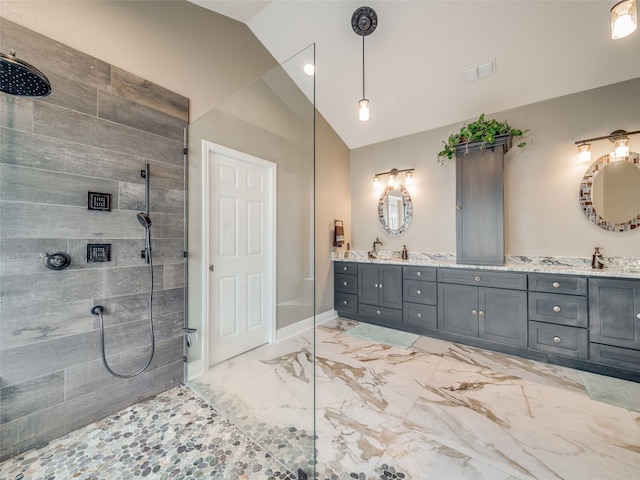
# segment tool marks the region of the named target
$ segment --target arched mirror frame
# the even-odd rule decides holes
[[[608,231],[618,232],[629,231],[634,229],[640,227],[640,212],[632,219],[624,223],[613,223],[608,221],[604,218],[596,211],[592,194],[594,178],[601,170],[613,161],[610,155],[604,155],[593,162],[586,172],[581,182],[579,195],[580,205],[586,217],[593,223],[599,227]],[[628,161],[640,169],[640,155],[632,151],[625,160],[614,160],[617,161]]]
[[[379,222],[386,233],[393,236],[398,236],[407,230],[412,220],[412,203],[410,195],[408,191],[404,185],[398,185],[397,187],[387,186],[380,196],[378,207]],[[398,190],[401,192],[403,199],[403,206],[404,214],[402,220],[398,229],[391,229],[385,218],[385,213],[384,211],[388,194],[394,190]]]

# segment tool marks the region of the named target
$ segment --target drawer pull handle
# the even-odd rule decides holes
[[[479,312],[475,309],[473,309],[471,313],[474,315],[477,315],[478,313]]]
[[[420,313],[418,313],[417,316],[417,318],[422,318],[422,314]]]
[[[377,288],[382,289],[383,288],[383,284],[379,284],[379,287]]]
[[[481,277],[480,276],[476,276],[475,279],[475,281],[479,282],[481,279]]]
[[[416,292],[417,295],[421,295],[422,293],[422,292],[419,288]]]
[[[552,286],[555,288],[559,288],[560,287],[560,283],[558,282],[553,282]]]
[[[480,310],[479,313],[480,316],[484,316],[485,314],[486,313],[482,310]]]
[[[555,336],[553,339],[554,342],[557,343],[561,343],[561,338],[559,336]]]
[[[640,320],[640,314],[639,312],[636,316],[636,318]]]
[[[344,266],[343,269],[345,271],[349,270],[348,269],[348,267]]]
[[[348,284],[347,280],[346,282],[345,280],[343,283],[344,286],[347,286]]]
[[[417,272],[416,273],[417,276],[421,276],[421,271],[419,271]]]
[[[378,283],[374,283],[374,288],[378,288]]]
[[[561,311],[561,310],[560,306],[556,305],[553,307],[553,311],[556,312],[556,313]]]
[[[382,311],[378,310],[375,312],[379,315],[382,313],[380,312]]]
[[[344,305],[348,305],[348,301],[346,300],[344,300],[343,303]]]

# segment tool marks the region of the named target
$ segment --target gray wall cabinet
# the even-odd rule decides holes
[[[457,263],[481,265],[504,265],[504,199],[503,176],[504,155],[502,145],[495,148],[489,146],[481,150],[456,154],[456,245]]]
[[[483,348],[640,382],[640,279],[622,279],[583,275],[530,273],[496,270],[350,262],[335,262],[335,308],[340,316]]]

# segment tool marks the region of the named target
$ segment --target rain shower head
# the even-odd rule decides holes
[[[49,81],[45,75],[34,67],[27,63],[15,57],[15,51],[12,50],[9,55],[0,52],[0,91],[13,95],[31,97],[43,97],[51,94],[51,86]]]
[[[137,213],[137,218],[141,225],[146,229],[148,229],[151,225],[151,221],[149,217],[146,213],[142,212]]]

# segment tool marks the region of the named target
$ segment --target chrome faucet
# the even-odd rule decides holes
[[[377,247],[378,245],[382,246],[382,242],[380,241],[378,237],[376,237],[376,239],[373,243],[373,252],[374,254],[377,253]]]

